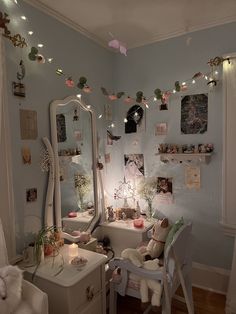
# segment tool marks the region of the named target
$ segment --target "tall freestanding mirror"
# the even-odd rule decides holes
[[[63,225],[64,230],[69,233],[75,230],[84,231],[89,230],[94,223],[98,220],[98,195],[97,172],[97,150],[96,127],[95,115],[92,109],[75,96],[70,96],[62,100],[55,100],[50,105],[51,139],[54,153],[55,165],[55,191],[54,198],[55,218],[56,226],[60,228]]]

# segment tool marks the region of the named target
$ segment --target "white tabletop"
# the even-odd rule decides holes
[[[36,276],[47,280],[55,283],[61,286],[68,287],[72,286],[82,279],[101,264],[105,264],[107,257],[104,255],[100,254],[90,251],[78,248],[78,256],[81,256],[87,259],[88,261],[86,265],[80,268],[71,264],[71,260],[75,257],[69,255],[69,245],[64,245],[60,250],[60,254],[55,257],[46,257],[37,269]],[[33,274],[35,270],[35,266],[31,267],[24,268],[24,265],[18,265],[31,274]],[[62,268],[61,266],[64,258],[64,264]]]
[[[130,219],[126,219],[128,220],[117,220],[113,222],[105,222],[100,225],[107,227],[116,228],[129,231],[129,230],[135,232],[142,233],[148,230],[152,226],[154,222],[153,221],[149,221],[145,219],[144,220],[144,226],[141,228],[135,228],[133,224],[134,220]]]

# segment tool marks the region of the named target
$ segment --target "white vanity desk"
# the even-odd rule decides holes
[[[66,229],[73,230],[78,230],[83,231],[85,227],[87,227],[92,220],[93,216],[88,213],[88,211],[84,211],[86,212],[78,212],[76,217],[71,218],[67,217],[63,217],[62,220],[63,227]]]
[[[141,242],[149,240],[147,236],[147,231],[151,229],[153,225],[153,221],[148,221],[144,219],[144,228],[137,228],[133,226],[133,220],[128,219],[126,220],[117,220],[113,222],[106,222],[101,224],[98,228],[98,237],[103,238],[104,236],[108,236],[111,242],[111,246],[115,252],[115,256],[120,256],[121,252],[127,248],[136,248]]]
[[[58,255],[54,260],[54,265],[52,257],[46,257],[44,261],[40,264],[33,282],[37,286],[42,290],[48,294],[49,302],[49,314],[102,314],[106,312],[105,270],[106,257],[104,255],[78,248],[78,255],[84,257],[88,260],[87,264],[78,270],[78,267],[71,265],[70,261],[74,258],[68,255],[69,245],[64,245],[60,250],[61,255],[64,257],[64,263],[63,270],[59,273],[62,258]],[[29,267],[25,269],[24,278],[32,282],[32,275],[36,267]]]

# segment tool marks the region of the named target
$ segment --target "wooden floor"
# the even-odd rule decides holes
[[[224,314],[225,312],[224,307],[225,309],[225,296],[223,295],[211,292],[197,288],[193,288],[194,308],[196,314]],[[117,302],[118,306],[117,314],[140,314],[144,312],[141,308],[140,300],[128,296],[122,297],[118,296]],[[172,303],[172,314],[184,314],[188,313],[186,306],[183,302],[178,301],[174,299]],[[156,312],[152,311],[149,313],[161,313],[161,311]],[[180,290],[177,294],[182,294]]]

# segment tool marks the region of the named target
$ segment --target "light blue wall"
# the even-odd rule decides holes
[[[65,85],[63,77],[58,77],[55,73],[56,67],[62,67],[65,72],[72,75],[75,81],[78,82],[79,77],[85,75],[88,79],[88,84],[94,89],[92,94],[83,96],[87,103],[92,105],[97,113],[103,112],[104,98],[100,91],[101,82],[111,89],[112,80],[113,54],[65,25],[22,2],[17,7],[12,0],[12,6],[7,8],[1,1],[0,10],[8,12],[10,16],[18,17],[9,26],[13,33],[19,32],[23,34],[27,34],[24,30],[34,30],[34,36],[26,38],[32,46],[42,42],[45,46],[41,51],[45,56],[54,58],[54,63],[50,64],[40,64],[29,61],[27,55],[30,49],[14,48],[10,42],[6,40],[7,68],[8,102],[10,116],[11,138],[13,161],[14,199],[16,211],[17,245],[19,253],[32,236],[30,233],[36,232],[41,226],[41,221],[44,205],[47,184],[47,174],[40,171],[40,153],[43,146],[41,138],[45,136],[50,137],[49,114],[49,103],[55,99],[62,99],[69,95],[75,94],[79,92],[78,88],[70,89]],[[20,131],[19,108],[36,110],[38,122],[38,140],[21,140]],[[18,65],[22,57],[26,67],[26,76],[23,81],[26,86],[26,99],[20,99],[12,95],[11,82],[16,80],[16,73],[19,69]],[[24,144],[29,146],[32,154],[32,165],[23,165],[21,157],[21,148]],[[38,191],[38,198],[36,202],[26,203],[26,189],[35,187]],[[18,16],[27,15],[28,21],[24,22]],[[102,121],[98,120],[98,127],[103,133]]]
[[[174,203],[170,205],[155,205],[156,209],[173,221],[182,216],[193,221],[193,232],[194,236],[193,255],[193,261],[209,265],[226,268],[231,268],[233,242],[231,238],[224,236],[219,224],[222,205],[222,121],[222,85],[221,80],[215,90],[209,91],[206,85],[206,80],[190,88],[185,94],[203,93],[208,92],[209,99],[208,116],[208,130],[205,134],[193,135],[181,135],[180,128],[180,107],[182,93],[176,94],[170,98],[168,111],[159,111],[157,103],[150,102],[150,109],[146,110],[146,132],[138,135],[124,134],[124,125],[123,120],[127,111],[128,106],[122,102],[115,105],[115,126],[114,133],[122,136],[121,140],[107,149],[111,154],[112,161],[107,167],[107,174],[111,182],[116,182],[111,187],[108,194],[112,195],[112,191],[122,177],[123,171],[123,155],[127,153],[144,153],[145,167],[145,176],[166,176],[173,177],[173,182]],[[154,44],[130,50],[126,58],[116,54],[114,71],[116,75],[116,90],[129,92],[132,97],[138,90],[142,90],[147,97],[153,95],[154,89],[158,87],[164,90],[172,89],[176,80],[183,81],[200,71],[204,72],[208,71],[207,61],[213,57],[236,50],[236,43],[233,39],[236,29],[236,22],[207,30],[196,32],[189,35],[171,39]],[[201,191],[190,191],[185,188],[184,179],[184,165],[170,165],[162,164],[156,155],[158,143],[162,142],[181,144],[213,143],[215,147],[215,152],[210,163],[201,165]],[[154,127],[159,122],[168,122],[168,133],[166,137],[160,136],[154,136]],[[189,46],[186,45],[186,40],[190,35],[192,38]],[[139,142],[138,145],[132,145],[137,138]]]
[[[29,61],[27,57],[28,49],[13,48],[10,42],[6,42],[8,83],[8,99],[10,116],[13,160],[13,172],[17,230],[17,246],[19,251],[22,249],[30,232],[34,232],[41,224],[46,189],[47,175],[40,170],[41,137],[46,136],[50,137],[49,124],[49,103],[54,99],[60,99],[70,94],[75,94],[77,90],[71,90],[66,87],[62,79],[53,72],[58,65],[77,80],[81,75],[87,76],[88,82],[93,88],[94,92],[85,98],[100,113],[106,100],[99,90],[102,84],[111,90],[114,83],[117,90],[125,90],[133,96],[139,90],[143,90],[145,95],[150,96],[156,87],[170,89],[175,81],[190,78],[195,72],[207,70],[206,62],[212,57],[236,50],[236,43],[233,39],[236,29],[236,24],[234,23],[191,34],[192,39],[188,47],[186,43],[187,35],[128,51],[128,56],[115,55],[50,17],[21,2],[19,7],[13,6],[7,10],[1,3],[0,10],[19,15],[24,14],[29,18],[29,22],[15,21],[15,28],[21,31],[25,24],[26,30],[33,29],[36,35],[28,39],[31,45],[36,45],[40,40],[46,45],[41,52],[49,57],[54,57],[55,63],[41,65]],[[116,127],[113,132],[123,137],[111,147],[106,147],[102,141],[100,149],[111,153],[111,163],[104,166],[108,198],[111,203],[114,190],[123,175],[123,154],[128,153],[144,153],[146,176],[161,175],[172,176],[174,180],[174,204],[157,206],[160,212],[174,220],[181,216],[194,222],[194,261],[224,268],[231,268],[233,240],[224,236],[219,225],[222,198],[221,194],[222,182],[222,88],[220,83],[215,90],[209,93],[209,111],[208,132],[202,135],[180,135],[180,94],[170,98],[169,111],[159,111],[156,104],[150,104],[150,108],[146,113],[146,132],[140,136],[124,134],[123,119],[128,107],[121,102],[114,102],[113,108]],[[180,144],[210,142],[215,144],[215,153],[209,165],[201,165],[201,190],[198,192],[186,190],[184,186],[184,175],[183,166],[174,165],[162,165],[156,155],[157,145],[161,140]],[[23,141],[20,137],[19,108],[36,110],[38,115],[38,139],[34,141]],[[24,82],[26,86],[26,98],[22,100],[13,96],[11,90],[11,82],[15,80],[19,62],[22,57],[24,61],[27,73]],[[154,136],[154,128],[157,122],[167,122],[169,130],[165,139]],[[21,159],[21,148],[24,144],[30,146],[32,154],[32,165],[23,165]],[[25,198],[25,190],[32,187],[38,188],[38,201],[27,205]],[[195,86],[189,93],[198,93],[207,92],[206,83]],[[102,140],[107,132],[103,126],[104,121],[98,120],[98,128]],[[137,139],[138,145],[132,145]]]

